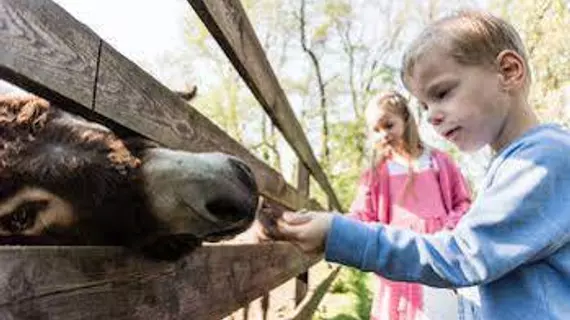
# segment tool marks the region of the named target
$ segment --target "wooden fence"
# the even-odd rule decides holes
[[[0,78],[47,99],[68,107],[69,111],[106,125],[115,130],[135,133],[168,147],[197,152],[220,151],[239,156],[253,169],[262,196],[273,206],[294,210],[303,208],[320,209],[320,205],[309,197],[309,175],[313,176],[326,193],[333,208],[342,209],[297,120],[239,1],[223,0],[188,0],[247,84],[273,122],[281,131],[299,158],[299,178],[296,188],[288,184],[280,174],[264,163],[171,91],[114,49],[91,30],[50,0],[0,0]],[[262,244],[236,244],[206,245],[175,263],[153,262],[130,256],[124,249],[113,247],[0,247],[0,319],[219,319],[244,306],[288,280],[297,276],[296,302],[300,305],[291,318],[302,319],[313,312],[324,292],[338,271],[334,271],[312,296],[307,296],[307,270],[322,258],[304,255],[288,242]]]

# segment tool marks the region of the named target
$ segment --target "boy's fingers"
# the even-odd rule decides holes
[[[295,225],[304,224],[312,220],[312,215],[309,213],[286,212],[285,213],[284,211],[282,218],[285,222],[291,225]]]
[[[291,224],[283,220],[279,220],[277,224],[277,228],[280,234],[284,236],[285,238],[290,240],[294,240],[298,239],[300,234],[303,227],[300,225]]]

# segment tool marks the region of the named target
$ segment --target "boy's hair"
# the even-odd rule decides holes
[[[439,46],[447,50],[458,63],[466,65],[493,65],[499,53],[504,50],[512,50],[522,57],[527,73],[527,87],[530,82],[530,71],[525,47],[518,33],[512,25],[502,19],[485,12],[470,10],[463,10],[443,18],[428,26],[412,43],[404,54],[401,72],[401,81],[408,87],[406,79],[412,75],[415,64],[426,50],[435,46]]]

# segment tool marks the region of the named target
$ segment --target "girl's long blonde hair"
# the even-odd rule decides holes
[[[424,150],[424,145],[420,137],[418,127],[414,117],[409,107],[408,100],[396,91],[390,90],[373,97],[367,106],[365,112],[365,117],[370,118],[370,113],[376,109],[380,108],[388,112],[398,116],[404,121],[404,132],[402,138],[402,146],[408,157],[408,163],[409,167],[408,176],[403,193],[400,198],[401,201],[406,197],[414,181],[414,172],[412,164],[412,159],[418,158]],[[374,145],[371,151],[371,177],[377,178],[377,166],[379,165],[377,157],[377,150]],[[371,130],[369,125],[369,135]]]

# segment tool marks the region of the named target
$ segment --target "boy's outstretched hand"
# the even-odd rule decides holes
[[[302,250],[307,253],[314,254],[319,254],[323,252],[327,235],[332,223],[333,214],[326,212],[309,212],[305,211],[297,212],[289,212],[280,210],[277,208],[263,203],[250,232],[258,241],[264,241],[279,240],[288,241],[296,245]]]
[[[305,252],[319,254],[323,252],[327,235],[331,226],[333,215],[325,212],[285,212],[281,218],[277,222],[277,228],[283,240],[289,241],[301,248]]]

